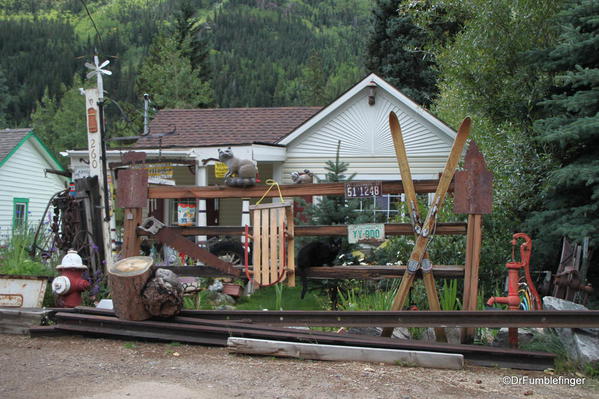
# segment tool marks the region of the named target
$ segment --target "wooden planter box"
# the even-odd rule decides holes
[[[225,283],[224,285],[223,283],[223,293],[229,295],[233,297],[238,297],[240,296],[242,291],[242,287],[240,285],[236,284]]]

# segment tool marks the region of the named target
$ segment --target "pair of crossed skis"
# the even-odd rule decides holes
[[[464,147],[470,132],[471,121],[469,117],[465,118],[459,128],[458,132],[436,190],[426,218],[423,223],[420,215],[414,185],[412,179],[405,146],[398,118],[394,112],[389,113],[389,123],[402,180],[408,210],[416,238],[415,244],[408,261],[408,265],[390,310],[395,311],[402,310],[418,269],[422,269],[424,283],[427,295],[430,310],[435,311],[441,310],[432,269],[432,263],[428,257],[427,246],[432,236],[436,224],[438,211],[443,203],[459,162]],[[434,330],[438,341],[446,341],[444,328],[438,328]],[[382,336],[390,337],[394,328],[383,328]]]

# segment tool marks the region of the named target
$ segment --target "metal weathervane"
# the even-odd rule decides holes
[[[103,101],[103,82],[102,75],[109,75],[107,76],[113,75],[111,71],[104,69],[110,62],[108,59],[101,64],[99,64],[99,59],[96,54],[94,57],[94,64],[87,62],[85,64],[86,67],[92,71],[87,73],[86,78],[90,79],[96,76],[97,80],[97,84],[99,99],[100,102]]]

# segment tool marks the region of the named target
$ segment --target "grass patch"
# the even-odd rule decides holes
[[[137,345],[133,342],[125,342],[123,345],[123,346],[125,349],[129,349],[134,350],[132,349],[137,349]]]
[[[557,356],[555,360],[555,371],[562,374],[567,373],[574,373],[579,370],[575,361],[570,358],[566,349],[557,334],[553,333],[535,333],[530,341],[530,342],[520,345],[520,349],[532,351],[537,351],[548,352],[556,354]]]
[[[400,279],[390,279],[392,280],[378,282],[364,281],[359,281],[345,290],[339,289],[339,306],[340,310],[353,311],[364,311],[387,310],[391,307],[396,293],[401,281]]]
[[[322,310],[324,307],[324,298],[318,296],[312,292],[308,293],[303,300],[300,299],[301,287],[293,287],[281,286],[283,287],[279,296],[281,302],[278,303],[276,290],[275,286],[261,288],[249,297],[241,297],[235,307],[240,310],[260,310],[264,309],[273,310],[278,310],[282,308],[286,310]]]
[[[27,228],[22,228],[13,230],[9,241],[0,245],[0,274],[37,276],[53,276],[57,274],[53,267],[43,264],[39,258],[33,260],[29,255],[29,249],[33,242],[34,231]]]

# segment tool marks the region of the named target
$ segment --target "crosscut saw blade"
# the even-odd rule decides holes
[[[233,264],[226,262],[204,249],[199,247],[191,241],[178,233],[176,229],[166,227],[162,227],[154,236],[158,241],[171,247],[187,255],[196,260],[204,263],[208,267],[216,269],[224,273],[238,277],[241,273],[239,269],[234,268]]]

